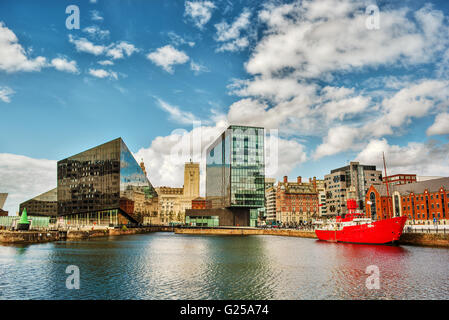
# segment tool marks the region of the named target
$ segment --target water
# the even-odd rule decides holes
[[[154,233],[150,234],[93,239],[88,241],[60,242],[22,246],[0,246],[0,299],[448,299],[449,285],[449,249],[404,246],[398,247],[327,243],[311,239],[270,236],[250,236],[242,237],[177,235],[169,233]],[[368,276],[365,272],[368,265],[378,265],[380,273],[380,290],[368,290],[364,282]],[[80,290],[70,290],[66,289],[66,268],[70,264],[80,268]]]

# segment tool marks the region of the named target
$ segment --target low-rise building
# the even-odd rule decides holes
[[[308,223],[319,218],[318,201],[317,181],[315,177],[309,182],[302,182],[302,177],[297,177],[297,182],[289,182],[287,176],[284,176],[283,181],[278,183],[276,189],[276,221],[288,225],[298,225],[304,223]]]
[[[406,215],[408,218],[407,224],[449,224],[449,177],[446,178],[434,179],[402,185],[397,185],[389,186],[389,192],[390,196],[388,196],[386,185],[372,185],[365,196],[366,205],[366,214],[377,220]]]
[[[194,199],[193,198],[191,209],[209,209],[211,208],[211,204],[210,201],[207,201],[206,198],[202,197],[198,197]]]

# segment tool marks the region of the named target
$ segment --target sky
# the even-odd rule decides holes
[[[0,191],[9,193],[4,209],[15,215],[19,204],[56,186],[56,161],[121,136],[139,162],[144,161],[150,180],[154,186],[183,186],[183,163],[190,160],[201,162],[201,193],[204,194],[204,157],[207,146],[230,124],[262,126],[266,129],[266,175],[278,179],[287,174],[292,181],[297,176],[321,178],[332,170],[354,161],[382,167],[382,151],[386,156],[389,173],[414,173],[427,176],[449,176],[449,3],[445,1],[364,1],[360,0],[280,1],[233,1],[227,0],[191,1],[171,0],[134,1],[106,0],[65,1],[2,0],[0,6]]]

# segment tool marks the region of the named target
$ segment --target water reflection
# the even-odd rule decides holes
[[[449,288],[449,278],[447,274],[447,263],[449,259],[449,250],[433,248],[339,244],[322,242],[311,239],[265,236],[232,237],[175,235],[168,233],[102,238],[86,241],[58,242],[27,246],[0,246],[0,299],[446,299]],[[80,267],[81,290],[68,290],[65,286],[67,275],[65,271],[68,264]],[[380,290],[370,290],[366,288],[366,268],[371,265],[378,265],[380,273]]]

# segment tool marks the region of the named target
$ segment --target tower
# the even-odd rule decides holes
[[[184,197],[193,199],[200,196],[199,195],[200,175],[199,163],[194,163],[192,161],[185,163],[184,176]]]
[[[141,162],[140,161],[140,166],[145,175],[146,177],[147,175],[147,174],[143,160],[143,158]]]

